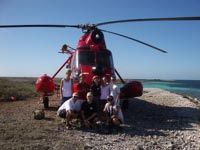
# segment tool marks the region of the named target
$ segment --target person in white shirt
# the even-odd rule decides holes
[[[78,99],[78,95],[77,93],[73,93],[72,98],[71,98],[63,103],[59,108],[57,112],[57,115],[62,118],[66,120],[67,129],[68,128],[72,127],[71,126],[69,122],[71,121],[71,119],[79,117],[77,116],[80,115],[81,106],[81,102]]]
[[[105,105],[107,102],[106,98],[107,100],[107,96],[111,95],[110,94],[111,88],[110,89],[110,84],[108,82],[106,77],[104,77],[106,76],[102,77],[101,87],[101,91],[100,102],[99,101],[100,107],[100,109],[102,112]]]
[[[112,75],[111,80],[110,86],[111,92],[110,90],[110,95],[113,96],[115,104],[119,105],[120,103],[120,89],[118,85],[116,83],[116,77],[113,77]]]
[[[72,72],[70,68],[67,68],[66,73],[66,77],[61,80],[60,87],[60,93],[61,99],[60,106],[67,100],[71,98],[73,91],[73,80],[69,77],[71,77],[71,72]]]

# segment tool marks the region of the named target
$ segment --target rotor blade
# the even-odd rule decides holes
[[[81,25],[57,25],[43,24],[34,24],[30,25],[0,25],[0,28],[28,28],[35,27],[39,27],[44,28],[42,27],[47,28],[63,28],[68,27],[77,28],[81,28]]]
[[[120,20],[105,22],[99,23],[94,26],[98,26],[110,24],[122,23],[129,22],[137,22],[152,21],[193,21],[197,20],[195,21],[200,21],[200,16],[195,16],[197,17],[179,17],[163,18],[151,18],[135,19]]]
[[[98,29],[104,32],[110,33],[116,35],[129,39],[140,43],[147,46],[157,50],[164,53],[167,53],[167,51],[161,49],[147,43],[141,41],[133,38],[131,37],[126,36],[121,34],[109,31],[101,29]]]

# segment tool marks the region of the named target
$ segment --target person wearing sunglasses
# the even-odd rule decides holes
[[[61,118],[65,119],[66,123],[66,127],[69,128],[71,128],[70,120],[71,122],[71,120],[79,117],[80,115],[81,103],[78,99],[78,92],[77,94],[76,92],[72,94],[72,98],[71,98],[63,103],[59,108],[57,112],[57,115]]]

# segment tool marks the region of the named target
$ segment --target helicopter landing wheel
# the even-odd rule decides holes
[[[49,108],[49,98],[47,97],[46,96],[43,100],[44,107],[45,109]]]

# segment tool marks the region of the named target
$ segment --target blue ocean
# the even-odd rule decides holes
[[[158,88],[170,91],[171,92],[177,93],[186,96],[188,96],[199,99],[200,101],[200,80],[175,80],[171,81],[159,80],[143,80],[142,83],[144,88]]]

